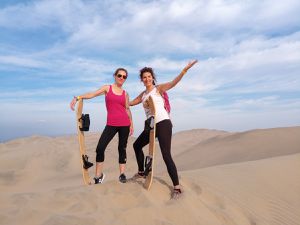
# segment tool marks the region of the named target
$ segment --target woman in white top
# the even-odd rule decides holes
[[[140,78],[146,88],[140,95],[130,102],[130,107],[145,102],[150,95],[151,95],[154,101],[155,106],[156,110],[156,136],[158,139],[163,158],[164,161],[167,167],[168,172],[174,186],[174,190],[172,194],[172,198],[177,198],[182,192],[179,183],[177,169],[171,155],[171,146],[172,128],[172,124],[169,115],[164,106],[164,100],[162,94],[166,91],[176,86],[176,85],[182,78],[185,74],[197,61],[197,59],[187,64],[187,65],[175,79],[170,82],[164,83],[159,85],[155,85],[156,79],[153,70],[149,67],[145,67],[140,70]],[[138,173],[134,176],[139,177],[144,177],[144,160],[143,147],[149,143],[149,130],[144,130],[139,136],[133,145],[134,148],[138,166]],[[148,108],[143,104],[147,118],[151,116]]]

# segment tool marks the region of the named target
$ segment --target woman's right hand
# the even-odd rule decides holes
[[[130,131],[129,136],[132,136],[134,132],[134,128],[132,124],[130,127]]]
[[[74,108],[77,102],[77,97],[76,99],[75,95],[70,104],[71,111],[72,109],[74,112],[75,108]]]

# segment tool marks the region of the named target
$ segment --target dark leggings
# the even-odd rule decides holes
[[[106,126],[102,133],[97,146],[96,153],[97,153],[96,158],[96,162],[103,162],[105,157],[104,158],[104,153],[107,146],[111,140],[112,140],[116,133],[118,133],[119,137],[118,149],[119,155],[119,163],[121,164],[125,164],[126,162],[126,150],[130,127],[128,126],[119,126],[121,127],[105,125]]]
[[[170,177],[174,186],[179,185],[179,182],[177,170],[176,166],[172,158],[171,153],[171,147],[172,129],[172,125],[171,121],[168,119],[160,122],[156,124],[156,136],[158,139],[163,159],[167,167],[167,170]],[[149,142],[149,131],[144,130],[137,139],[134,143],[133,145],[136,157],[139,171],[144,171],[144,154],[142,150],[142,148],[148,144]]]

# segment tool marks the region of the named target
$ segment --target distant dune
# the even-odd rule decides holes
[[[117,139],[113,140],[107,148],[104,168],[107,178],[103,184],[84,186],[82,180],[77,135],[52,138],[39,136],[17,139],[0,144],[0,224],[7,225],[79,225],[83,224],[148,225],[158,224],[217,225],[271,225],[300,225],[300,127],[283,128],[263,129],[237,133],[204,129],[184,131],[173,135],[172,152],[179,171],[180,179],[184,192],[183,196],[177,200],[170,200],[171,182],[158,149],[156,171],[152,188],[148,192],[144,189],[141,182],[121,184],[118,180]],[[128,159],[126,175],[131,177],[137,169],[132,143],[136,140],[130,136],[127,151]],[[86,133],[86,145],[91,161],[95,161],[95,150],[100,134]],[[90,170],[91,176],[95,175],[93,166]]]
[[[198,143],[192,142],[185,142],[186,149],[181,153],[176,155],[175,159],[180,170],[196,169],[211,166],[246,161],[255,160],[273,157],[298,153],[300,152],[300,127],[290,127],[288,128],[283,128],[263,129],[237,133],[221,133],[216,131],[214,136],[212,131],[202,131],[203,135],[208,137],[205,139],[199,139]],[[209,138],[208,134],[212,135]]]

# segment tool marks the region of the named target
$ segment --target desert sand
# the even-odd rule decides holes
[[[180,180],[184,192],[179,200],[170,200],[171,183],[157,145],[157,152],[154,181],[150,192],[144,189],[141,182],[130,182],[123,184],[119,182],[117,143],[116,138],[110,143],[106,151],[104,170],[106,178],[103,184],[84,186],[82,180],[79,150],[76,135],[57,137],[35,136],[17,139],[0,144],[0,225],[92,225],[96,224],[127,225],[172,225],[271,225],[300,225],[300,127],[288,127],[256,130],[232,133],[223,131],[199,129],[180,132],[173,135],[172,153],[179,172]],[[132,144],[136,138],[130,137],[127,150],[127,177],[131,177],[136,172],[137,168]],[[86,133],[86,145],[91,161],[95,162],[95,150],[100,133]],[[91,176],[95,175],[93,166],[90,170]]]

